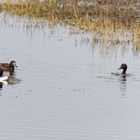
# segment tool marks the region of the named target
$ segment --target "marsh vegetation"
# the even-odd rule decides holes
[[[89,0],[85,2],[86,1],[78,0],[45,0],[41,2],[42,1],[34,0],[28,0],[13,2],[6,0],[1,5],[1,10],[4,11],[11,13],[9,14],[26,16],[30,18],[37,18],[50,21],[52,25],[56,25],[58,23],[68,24],[77,28],[95,32],[101,35],[97,35],[105,41],[108,42],[108,41],[115,42],[116,44],[130,41],[134,43],[134,49],[139,50],[139,45],[140,39],[139,41],[140,31],[140,16],[139,12],[140,4],[137,0],[98,0],[91,1]],[[120,33],[120,29],[122,33],[122,34],[126,34],[126,30],[130,32],[131,36],[130,40],[126,40],[122,38],[117,38],[117,39],[113,37],[114,32],[118,32],[118,29]],[[97,39],[99,38],[95,38],[93,39]]]
[[[1,9],[4,11],[11,12],[9,13],[20,15],[26,15],[30,17],[49,19],[50,19],[54,22],[61,22],[70,24],[78,27],[81,28],[93,30],[100,28],[98,27],[109,28],[129,28],[133,29],[138,30],[140,26],[139,8],[139,4],[135,1],[130,0],[126,1],[116,0],[96,0],[92,2],[87,2],[75,0],[46,0],[42,2],[41,2],[37,0],[30,0],[26,1],[20,1],[15,3],[8,1],[3,2],[1,5]]]

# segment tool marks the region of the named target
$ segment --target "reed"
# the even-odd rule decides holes
[[[61,23],[66,23],[79,28],[88,30],[92,31],[93,30],[98,30],[101,28],[106,29],[104,28],[109,28],[113,30],[120,28],[133,30],[139,34],[140,32],[140,17],[138,13],[138,9],[140,6],[135,4],[137,4],[135,0],[126,0],[128,1],[122,0],[96,0],[90,4],[85,2],[86,3],[83,3],[77,0],[46,0],[42,2],[40,2],[37,0],[30,0],[26,1],[20,1],[16,3],[12,3],[9,1],[5,1],[5,2],[1,4],[1,9],[4,11],[9,12],[12,14],[21,15],[25,15],[31,18],[41,18],[49,20],[54,23],[63,22]],[[138,8],[136,8],[137,5]]]

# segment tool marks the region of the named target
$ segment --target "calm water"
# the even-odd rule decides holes
[[[97,32],[95,35],[98,39],[94,39],[90,33],[84,33],[71,30],[68,27],[58,26],[54,28],[50,28],[50,26],[43,27],[37,24],[31,23],[26,20],[8,17],[4,18],[1,14],[0,27],[0,62],[8,62],[12,59],[16,60],[18,67],[15,74],[15,78],[20,79],[20,83],[9,85],[4,85],[0,92],[0,139],[5,140],[78,140],[140,140],[140,112],[139,108],[140,104],[140,57],[138,52],[134,52],[132,48],[133,44],[132,42],[120,44],[114,44],[110,41],[106,42]],[[128,63],[128,72],[132,75],[124,80],[116,76],[111,76],[110,72],[118,72],[118,68],[122,62]],[[121,33],[114,33],[115,38],[124,38],[126,41],[128,36],[131,40],[131,34],[127,31],[123,37]]]

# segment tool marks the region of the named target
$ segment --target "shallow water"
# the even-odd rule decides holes
[[[119,140],[139,140],[140,136],[139,132],[140,128],[140,113],[139,109],[140,103],[140,94],[139,90],[140,76],[140,60],[139,52],[133,51],[133,42],[125,43],[122,45],[102,42],[103,39],[99,37],[101,39],[95,41],[90,33],[84,33],[69,29],[69,27],[58,26],[54,28],[46,27],[32,24],[26,20],[9,17],[5,18],[1,14],[0,29],[0,62],[8,62],[12,59],[16,60],[18,67],[15,74],[15,79],[20,79],[21,81],[14,84],[4,85],[0,92],[0,139],[5,140],[59,140]],[[118,72],[117,69],[123,61],[128,64],[128,72],[132,75],[124,79],[117,76],[112,76],[110,72]]]

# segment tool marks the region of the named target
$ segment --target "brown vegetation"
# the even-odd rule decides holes
[[[140,5],[138,0],[96,0],[87,2],[76,0],[46,0],[42,2],[36,1],[38,0],[30,0],[26,1],[23,1],[25,2],[20,1],[16,3],[12,3],[8,1],[7,1],[2,4],[1,5],[1,9],[4,11],[10,12],[10,13],[18,15],[26,15],[30,17],[40,18],[44,18],[45,19],[50,20],[54,23],[63,22],[63,23],[67,23],[74,26],[78,26],[79,28],[91,30],[97,30],[100,28],[104,29],[108,28],[112,30],[119,28],[125,28],[130,29],[139,33],[140,29],[140,18],[139,9]]]

